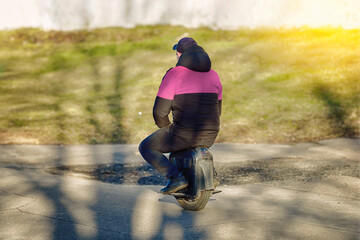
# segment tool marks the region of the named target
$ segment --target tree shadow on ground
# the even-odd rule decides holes
[[[323,84],[318,83],[313,90],[313,94],[318,97],[322,101],[323,101],[325,105],[328,109],[328,117],[333,123],[334,133],[342,136],[349,137],[353,137],[360,131],[353,125],[349,124],[348,118],[350,114],[343,105],[344,103],[344,98],[335,92],[327,86]],[[352,100],[355,102],[357,100],[356,98]]]

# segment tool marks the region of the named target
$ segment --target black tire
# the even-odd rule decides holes
[[[183,209],[191,211],[197,211],[201,210],[205,207],[208,202],[208,201],[212,194],[212,191],[210,190],[204,190],[206,191],[201,191],[199,195],[196,199],[191,201],[187,199],[183,198],[176,199],[178,203]]]

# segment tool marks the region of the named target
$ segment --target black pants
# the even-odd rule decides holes
[[[153,166],[154,166],[156,170],[168,178],[175,175],[179,175],[178,169],[172,165],[168,159],[163,153],[167,153],[172,152],[183,150],[192,147],[187,144],[180,138],[169,131],[169,126],[161,128],[149,136],[141,142],[139,146],[139,150],[144,159]]]
[[[203,146],[210,147],[213,145],[217,135],[217,131],[212,131],[205,133],[206,132],[198,133],[193,132],[187,133],[188,137],[181,137],[177,135],[170,131],[171,125],[161,128],[146,138],[141,142],[139,146],[139,150],[144,159],[153,166],[154,166],[157,171],[166,177],[169,178],[173,176],[177,176],[179,172],[177,168],[171,164],[169,160],[163,153],[175,152],[199,146]]]

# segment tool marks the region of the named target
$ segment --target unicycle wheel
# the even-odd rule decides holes
[[[208,202],[208,201],[212,194],[212,191],[210,190],[205,190],[200,192],[199,196],[198,196],[194,199],[180,198],[176,199],[178,203],[183,209],[191,211],[197,211],[201,210],[205,207]]]

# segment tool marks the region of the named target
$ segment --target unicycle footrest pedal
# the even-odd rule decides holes
[[[176,198],[186,198],[189,196],[185,193],[181,193],[177,192],[174,193],[168,194],[174,196]]]
[[[214,190],[212,193],[212,195],[217,194],[223,191],[219,190]]]

